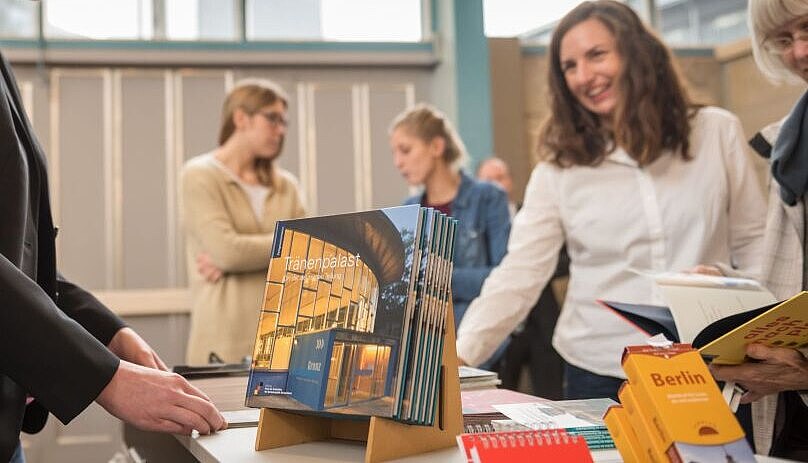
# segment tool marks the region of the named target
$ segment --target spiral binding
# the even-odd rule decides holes
[[[484,449],[493,448],[534,447],[535,446],[556,445],[572,443],[577,443],[579,436],[575,435],[571,435],[559,430],[526,431],[498,432],[483,431],[484,425],[466,426],[467,431],[472,427],[475,440],[479,442]]]

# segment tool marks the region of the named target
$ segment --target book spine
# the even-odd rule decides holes
[[[625,382],[621,387],[618,393],[618,397],[623,407],[623,414],[638,438],[638,444],[646,460],[655,463],[662,463],[668,460],[665,454],[666,448],[657,433],[652,432],[654,425],[647,414],[643,413],[639,407],[632,387],[629,382]]]
[[[643,458],[643,450],[637,435],[628,420],[627,413],[623,406],[616,405],[609,408],[603,419],[623,460],[624,463],[644,463],[649,460]],[[590,449],[594,448],[590,445]]]

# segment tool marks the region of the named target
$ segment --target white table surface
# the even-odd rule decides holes
[[[229,429],[210,436],[177,436],[178,440],[202,463],[235,462],[242,463],[316,463],[333,462],[337,463],[360,462],[364,460],[364,444],[346,441],[324,441],[307,443],[288,447],[257,452],[253,450],[257,427]],[[467,463],[458,448],[454,447],[401,459],[395,461],[401,463]],[[598,463],[618,463],[622,461],[616,449],[592,451],[593,460]],[[756,456],[758,463],[780,463],[789,461],[765,456]]]
[[[287,463],[360,462],[364,460],[365,443],[333,440],[307,443],[287,447],[256,452],[254,446],[257,427],[229,429],[210,436],[176,436],[179,441],[202,463],[234,462],[255,463]],[[401,459],[394,461],[402,463],[467,463],[457,447],[445,449]],[[622,461],[617,450],[602,450],[593,452],[593,459],[599,463],[618,463]]]

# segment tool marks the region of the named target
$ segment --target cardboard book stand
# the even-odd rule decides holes
[[[376,463],[455,446],[456,436],[462,433],[462,413],[458,372],[458,363],[455,344],[456,338],[451,302],[448,308],[439,391],[437,415],[433,426],[408,425],[391,419],[376,417],[358,420],[351,417],[327,417],[297,414],[293,412],[265,408],[261,410],[256,437],[255,447],[257,451],[328,439],[343,439],[366,442],[365,463]]]

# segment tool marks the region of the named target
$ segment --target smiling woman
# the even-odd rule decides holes
[[[479,297],[472,301],[458,330],[458,355],[465,363],[476,364],[487,358],[526,315],[555,270],[559,251],[565,243],[570,259],[570,278],[563,309],[554,332],[553,345],[567,363],[564,393],[566,399],[615,397],[623,375],[619,361],[624,346],[646,342],[633,327],[596,303],[597,298],[653,305],[662,303],[651,280],[630,271],[643,268],[653,272],[682,271],[704,262],[738,267],[749,274],[758,273],[766,206],[746,152],[739,119],[722,109],[692,105],[674,69],[669,52],[627,5],[613,0],[583,2],[561,19],[549,48],[549,87],[551,110],[541,132],[539,150],[546,160],[535,168],[526,190],[523,207],[515,217],[505,257],[486,279]]]

